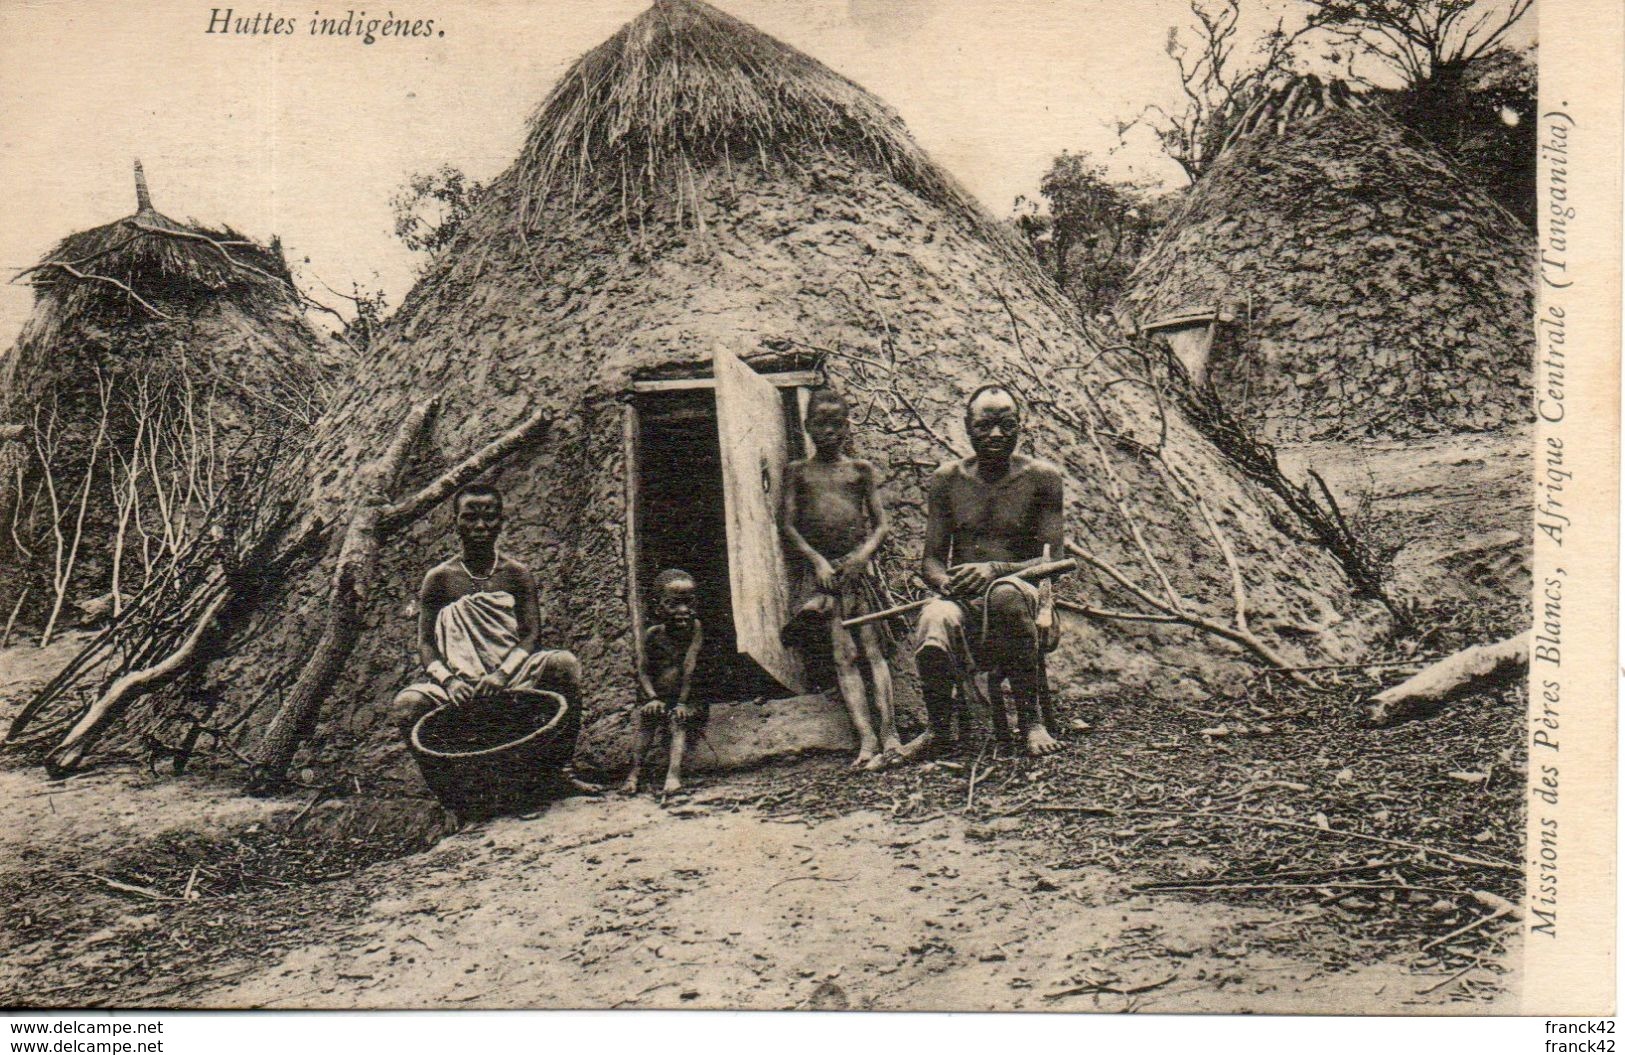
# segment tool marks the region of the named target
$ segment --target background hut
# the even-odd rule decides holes
[[[93,615],[119,614],[126,599],[164,577],[262,462],[298,444],[319,415],[344,361],[306,322],[303,305],[278,245],[260,246],[234,231],[179,223],[154,210],[139,161],[135,164],[137,212],[121,220],[70,236],[20,276],[35,289],[35,310],[0,365],[0,421],[14,439],[0,446],[0,606],[50,634],[87,602]]]
[[[549,427],[495,476],[509,498],[505,549],[531,563],[542,586],[543,640],[575,651],[586,667],[589,718],[620,713],[634,697],[634,634],[653,573],[678,564],[699,575],[722,691],[734,697],[789,696],[806,685],[792,658],[775,653],[783,577],[761,573],[780,557],[772,520],[782,459],[798,451],[800,405],[810,387],[828,382],[847,392],[857,412],[856,446],[882,466],[897,529],[882,562],[895,594],[908,597],[923,530],[923,480],[937,464],[960,451],[963,400],[984,381],[1004,381],[1028,400],[1031,449],[1066,468],[1069,530],[1093,563],[1065,592],[1105,617],[1073,623],[1051,670],[1069,693],[1199,696],[1261,660],[1337,662],[1357,653],[1379,622],[1290,510],[1242,475],[1188,423],[1162,365],[1132,348],[1095,343],[992,221],[913,143],[894,111],[818,62],[697,1],[661,0],[566,72],[535,116],[520,159],[483,194],[451,247],[410,293],[373,348],[374,361],[319,423],[315,457],[295,475],[311,483],[310,523],[330,526],[327,555],[301,566],[211,677],[222,702],[214,724],[247,756],[287,712],[308,656],[332,656],[335,640],[357,645],[314,718],[294,719],[306,766],[379,775],[402,756],[385,707],[416,674],[412,610],[421,574],[455,547],[446,507],[410,526],[387,506],[539,410]],[[389,466],[418,434],[428,436],[393,487]],[[342,594],[347,615],[323,607]]]
[[[1138,331],[1163,334],[1195,373],[1205,375],[1228,405],[1276,441],[1389,439],[1501,428],[1526,422],[1533,361],[1533,231],[1459,176],[1433,147],[1342,87],[1308,77],[1283,88],[1254,108],[1137,267],[1119,309]]]

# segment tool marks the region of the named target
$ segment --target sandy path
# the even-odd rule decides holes
[[[338,940],[299,949],[261,972],[193,996],[200,1006],[358,1008],[418,1006],[976,1009],[1327,1011],[1347,1009],[1448,1012],[1452,1007],[1419,991],[1438,981],[1391,963],[1327,974],[1308,959],[1291,917],[1275,911],[1137,897],[1114,901],[1115,880],[1103,873],[1048,870],[1036,846],[1003,839],[995,847],[967,840],[956,817],[910,826],[867,813],[807,826],[696,804],[668,812],[647,800],[570,801],[535,819],[498,821],[454,836],[426,855],[382,865],[398,895],[381,899]],[[1162,983],[1132,996],[1097,992],[1046,999],[1044,994],[1084,985],[1089,978],[1127,990]]]

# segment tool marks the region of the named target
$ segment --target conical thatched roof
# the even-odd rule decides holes
[[[58,294],[54,308],[69,314],[93,311],[121,315],[136,308],[156,318],[199,298],[231,293],[248,297],[256,293],[284,299],[294,294],[293,282],[279,248],[261,246],[229,228],[213,229],[179,223],[154,209],[139,160],[136,164],[137,211],[127,218],[66,237],[26,276],[39,295]]]
[[[2,602],[31,581],[36,588],[28,607],[45,616],[49,591],[37,580],[54,573],[52,547],[28,546],[52,534],[45,470],[61,493],[56,520],[71,532],[76,527],[80,481],[92,470],[69,604],[109,590],[112,540],[119,528],[118,500],[128,504],[132,489],[161,504],[174,537],[204,490],[218,494],[246,463],[308,431],[343,364],[330,342],[312,330],[278,245],[262,246],[227,228],[216,229],[175,221],[154,209],[140,164],[136,163],[137,211],[124,219],[67,237],[20,277],[34,288],[35,309],[0,364],[0,423],[18,427],[20,440],[0,445],[0,518],[18,531],[1,533]],[[122,520],[133,545],[136,531],[161,533],[156,507],[132,508]],[[179,491],[171,487],[174,472],[190,477]],[[167,492],[161,497],[150,492],[161,480]]]
[[[1524,418],[1532,367],[1533,238],[1526,227],[1459,176],[1433,147],[1339,86],[1305,78],[1256,106],[1138,266],[1119,309],[1141,330],[1193,315],[1220,317],[1208,364],[1209,376],[1222,396],[1275,440],[1388,438],[1496,428]]]
[[[1176,501],[1142,452],[1165,439],[1170,462],[1223,526],[1244,567],[1256,626],[1291,655],[1352,656],[1370,628],[1369,607],[1351,600],[1339,566],[1308,542],[1289,512],[1242,477],[1179,416],[1161,373],[1126,350],[1097,346],[1066,313],[1061,299],[994,235],[990,224],[919,149],[884,105],[810,59],[697,1],[663,0],[575,65],[536,116],[523,154],[479,201],[452,247],[411,292],[374,349],[374,363],[320,425],[311,514],[333,524],[347,521],[362,466],[378,456],[411,408],[436,395],[442,404],[426,457],[409,473],[408,491],[539,407],[553,416],[546,442],[500,472],[510,518],[503,549],[531,563],[541,587],[544,642],[575,651],[586,667],[589,717],[623,709],[635,696],[627,563],[627,403],[633,382],[709,375],[714,348],[723,342],[757,368],[819,368],[853,400],[859,450],[882,465],[896,528],[885,562],[895,592],[907,595],[923,532],[923,482],[961,443],[962,402],[981,383],[999,379],[1030,397],[1030,446],[1066,469],[1069,531],[1149,585],[1153,583],[1115,509],[1113,493],[1140,512],[1142,532],[1176,589],[1206,611],[1230,606],[1233,582],[1195,507]],[[413,603],[423,571],[456,550],[444,509],[386,545],[381,580],[368,598],[360,642],[316,732],[312,757],[367,768],[401,757],[385,706],[415,676]],[[1187,630],[1117,623],[1073,627],[1054,672],[1066,691],[1157,691],[1190,697],[1246,669],[1235,650]],[[328,554],[272,602],[240,651],[214,674],[226,697],[221,718],[248,752],[315,640],[339,532]],[[1083,578],[1067,590],[1109,608],[1135,603],[1102,581]],[[1334,627],[1300,644],[1276,636],[1279,626]]]

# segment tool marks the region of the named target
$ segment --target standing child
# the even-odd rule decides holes
[[[636,711],[638,734],[632,768],[622,788],[626,794],[637,794],[644,759],[663,725],[670,728],[669,761],[662,792],[670,794],[681,790],[682,764],[689,734],[701,732],[708,717],[708,700],[690,701],[693,677],[703,643],[703,628],[694,611],[697,585],[692,575],[680,569],[666,569],[655,579],[656,611],[662,621],[645,629],[638,680],[644,699]]]
[[[839,686],[861,745],[852,767],[876,770],[896,759],[902,745],[896,730],[885,623],[867,623],[853,632],[842,626],[842,620],[884,609],[885,597],[870,562],[890,529],[879,491],[877,470],[871,462],[848,456],[849,408],[844,398],[832,390],[819,388],[809,398],[805,429],[815,448],[813,456],[788,466],[780,529],[794,552],[804,558],[808,575],[806,595],[784,632],[787,644],[805,644],[810,626],[829,636]],[[857,664],[860,653],[870,666],[881,729],[878,740],[871,722],[863,678]]]

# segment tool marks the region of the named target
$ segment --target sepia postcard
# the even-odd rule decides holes
[[[1437,1016],[1614,1014],[1622,11],[1604,0],[405,0],[385,3],[0,0],[0,702],[0,1005],[16,1013],[96,1009],[654,1009]]]

